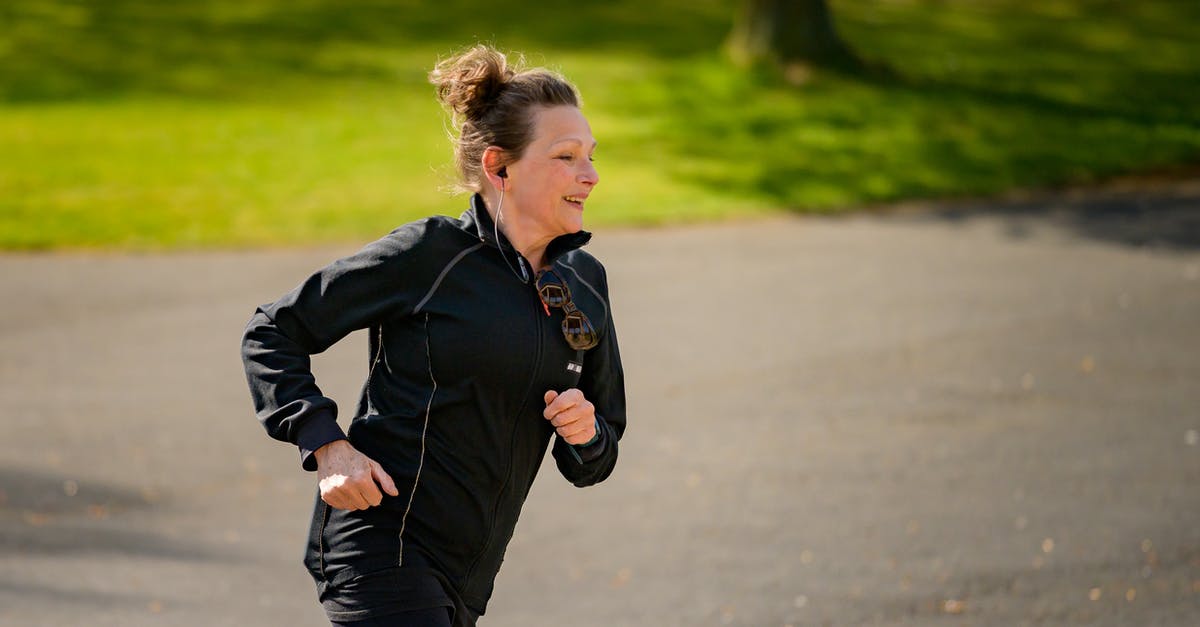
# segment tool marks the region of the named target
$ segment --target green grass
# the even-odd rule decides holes
[[[1086,183],[1123,173],[1163,169],[1200,160],[1200,47],[1192,42],[1200,4],[1174,1],[1020,0],[832,0],[840,31],[859,54],[891,71],[859,76],[816,71],[802,86],[788,85],[769,72],[739,70],[719,52],[735,8],[733,0],[512,4],[498,20],[494,5],[461,1],[214,0],[180,3],[122,0],[83,2],[10,0],[0,11],[0,249],[95,247],[135,249],[276,245],[370,238],[417,216],[459,212],[465,202],[444,192],[453,177],[442,115],[423,76],[438,58],[479,39],[526,52],[531,62],[559,68],[579,85],[600,149],[597,154],[602,180],[588,214],[589,224],[647,224],[730,218],[776,211],[838,211],[863,204],[910,198],[990,194],[1014,187]]]

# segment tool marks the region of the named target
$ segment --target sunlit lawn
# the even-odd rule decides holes
[[[458,213],[465,203],[443,191],[453,181],[444,120],[424,75],[438,58],[479,39],[527,52],[532,62],[559,68],[579,84],[600,148],[597,155],[602,182],[588,211],[589,224],[655,223],[735,217],[773,211],[828,211],[901,198],[992,194],[1008,188],[1094,181],[1116,174],[1200,161],[1200,47],[1192,42],[1200,5],[1185,2],[853,1],[832,1],[840,30],[860,55],[891,68],[891,73],[862,76],[816,73],[800,86],[730,66],[719,52],[735,2],[513,3],[497,21],[487,5],[458,1],[433,3],[352,1],[50,2],[11,0],[1,9],[0,66],[0,248],[110,247],[135,248],[269,245],[372,238],[404,221],[432,213]]]

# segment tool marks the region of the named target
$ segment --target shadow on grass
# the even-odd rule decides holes
[[[446,0],[435,3],[413,1],[326,0],[298,3],[269,0],[249,3],[221,0],[180,4],[122,0],[89,3],[37,0],[13,0],[0,9],[3,22],[17,25],[0,38],[0,99],[26,102],[105,97],[147,92],[218,98],[235,95],[243,88],[316,79],[394,82],[399,78],[420,80],[438,57],[478,41],[492,41],[502,48],[534,51],[554,49],[582,52],[619,51],[623,54],[668,56],[716,46],[728,30],[732,10],[720,3],[652,2],[575,3],[562,0],[494,6],[466,0]],[[420,54],[419,64],[403,55]]]
[[[1194,82],[1200,50],[1184,25],[1200,18],[1198,8],[1174,3],[1105,4],[1101,12],[1086,1],[1055,4],[1080,12],[1055,16],[1050,10],[995,0],[951,9],[932,3],[841,3],[839,17],[853,46],[884,71],[850,74],[818,70],[797,88],[765,73],[739,76],[712,63],[709,80],[691,81],[685,69],[667,67],[655,82],[664,86],[688,84],[687,90],[664,87],[645,101],[661,106],[664,152],[722,166],[700,169],[681,166],[668,174],[718,194],[752,197],[803,212],[834,211],[841,207],[910,198],[994,194],[1010,188],[1095,183],[1118,173],[1153,170],[1173,164],[1200,162],[1200,83]],[[636,103],[625,111],[634,116],[646,103]]]

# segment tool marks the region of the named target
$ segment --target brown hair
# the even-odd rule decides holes
[[[562,76],[541,68],[526,69],[509,67],[506,56],[493,48],[480,44],[441,62],[429,73],[429,80],[436,86],[438,99],[450,113],[456,137],[452,135],[455,151],[455,160],[462,182],[460,187],[468,191],[482,191],[482,155],[490,145],[504,150],[504,163],[510,163],[520,158],[533,137],[533,116],[535,107],[562,105],[580,106],[580,98],[575,88]]]

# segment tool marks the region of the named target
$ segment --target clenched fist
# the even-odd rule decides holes
[[[360,510],[379,505],[382,500],[381,488],[390,496],[398,496],[398,491],[392,479],[379,464],[358,451],[346,440],[337,440],[321,447],[313,453],[317,461],[320,492],[322,500],[331,506],[339,509]]]
[[[567,443],[575,445],[588,443],[596,434],[596,426],[595,409],[592,403],[586,399],[580,390],[572,388],[560,393],[549,389],[544,395],[545,408],[543,415],[554,426],[556,431]]]

